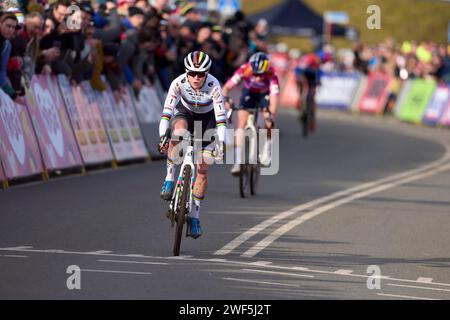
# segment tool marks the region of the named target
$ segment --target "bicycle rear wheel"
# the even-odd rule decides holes
[[[306,129],[307,133],[311,133],[314,132],[315,120],[315,106],[314,95],[312,91],[308,92],[307,100],[307,104],[306,115],[307,113]]]
[[[247,164],[241,164],[240,174],[239,177],[240,195],[243,199],[249,195],[250,188],[251,172],[251,165]]]
[[[250,174],[250,191],[251,195],[255,195],[257,190],[258,180],[259,182],[260,170],[260,165],[258,164],[254,165],[251,165]]]
[[[306,109],[303,113],[301,117],[302,117],[302,133],[304,138],[307,138],[308,136],[309,130],[308,125],[309,127],[309,113],[308,109],[309,109],[308,105],[305,105]]]
[[[313,102],[313,104],[311,108],[310,124],[309,131],[312,133],[314,133],[316,129],[316,106]]]
[[[182,236],[184,223],[185,223],[187,212],[187,203],[190,185],[191,171],[191,166],[186,166],[184,170],[182,183],[181,188],[181,196],[179,199],[179,204],[177,207],[177,211],[176,213],[177,217],[176,221],[175,238],[174,242],[173,251],[174,256],[179,256]]]
[[[239,182],[239,187],[240,195],[243,199],[244,198],[249,195],[250,188],[251,172],[251,166],[249,163],[249,145],[250,145],[248,140],[246,136],[245,140],[244,157],[244,163],[240,165]]]

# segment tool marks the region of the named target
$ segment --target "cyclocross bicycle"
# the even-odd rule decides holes
[[[196,174],[194,162],[194,152],[196,152],[196,143],[201,143],[205,140],[195,138],[193,134],[189,134],[189,144],[183,152],[183,159],[174,191],[171,199],[169,202],[169,208],[166,215],[171,221],[172,229],[175,225],[175,235],[173,247],[173,252],[174,256],[179,256],[184,225],[193,207],[193,190]],[[169,128],[164,135],[163,145],[169,143],[171,135],[171,131]],[[186,229],[186,238],[189,233],[189,223]],[[184,141],[184,137],[180,137],[180,141]]]
[[[309,133],[314,131],[315,123],[315,107],[314,94],[314,90],[310,88],[309,87],[307,92],[305,106],[303,110],[301,110],[301,117],[302,129],[303,137],[307,138]]]
[[[239,188],[240,196],[243,198],[256,194],[260,173],[261,165],[259,157],[259,141],[258,128],[259,130],[258,121],[258,117],[261,110],[258,105],[253,111],[246,110],[250,112],[247,122],[244,128],[244,147],[243,149],[244,153],[242,158],[244,162],[240,165],[239,182]],[[231,108],[234,109],[234,103],[231,101]],[[262,110],[270,112],[267,107]]]

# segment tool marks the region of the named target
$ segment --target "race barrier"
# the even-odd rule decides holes
[[[2,189],[6,189],[8,186],[8,184],[3,171],[1,160],[0,161],[0,184],[2,185]]]
[[[75,137],[56,81],[56,77],[50,76],[39,75],[33,77],[30,83],[30,88],[26,96],[27,104],[40,148],[41,153],[45,167],[48,171],[79,167],[83,165],[81,157]]]
[[[130,90],[127,90],[122,96],[122,98],[118,105],[118,109],[121,109],[124,113],[127,126],[131,135],[131,144],[133,152],[134,158],[138,159],[141,158],[148,158],[149,156],[140,127],[136,112],[134,108],[133,102],[131,97]]]
[[[64,76],[37,75],[33,77],[26,90],[25,105],[16,103],[0,89],[0,182],[4,188],[12,180],[41,174],[44,179],[48,177],[49,172],[66,169],[82,168],[86,166],[110,162],[114,165],[122,161],[148,159],[150,154],[156,156],[156,146],[159,139],[158,130],[160,115],[165,95],[160,85],[144,87],[141,92],[139,101],[135,100],[128,88],[115,96],[109,86],[104,92],[95,91],[87,81],[75,86]]]
[[[297,67],[298,62],[297,60],[293,60],[287,64],[288,69],[284,74],[283,72],[283,77],[279,77],[280,87],[281,91],[280,92],[280,103],[283,107],[292,108],[298,108],[301,106],[300,95],[299,90],[297,84],[297,77],[295,71],[296,65]]]
[[[144,139],[151,157],[155,158],[162,157],[157,148],[159,141],[159,124],[163,108],[163,101],[161,101],[155,86],[145,86],[140,90],[138,98],[133,92],[130,93],[134,104]]]
[[[108,85],[107,90],[100,92],[96,92],[97,98],[99,102],[100,108],[105,125],[108,138],[110,142],[114,156],[114,159],[118,162],[146,158],[149,156],[143,140],[142,135],[128,90],[122,93],[121,97],[117,102],[111,89]]]
[[[358,109],[361,112],[376,114],[382,114],[388,98],[389,92],[389,86],[392,79],[389,75],[378,72],[373,72],[375,73],[370,74],[367,80],[363,94],[359,100]]]
[[[406,80],[401,87],[397,99],[395,107],[393,111],[395,117],[398,118],[399,118],[400,112],[400,106],[403,105],[410,90],[412,85],[412,80]]]
[[[117,161],[121,161],[133,158],[130,145],[130,136],[129,131],[126,127],[125,121],[123,118],[122,113],[118,110],[113,97],[112,92],[109,87],[106,91],[100,92],[96,92],[97,99],[99,102],[100,108],[103,118],[108,138],[113,152],[114,158]]]
[[[360,112],[359,107],[359,103],[364,93],[365,93],[368,80],[368,77],[364,75],[360,76],[360,80],[355,92],[350,108],[351,113],[352,112]]]
[[[321,83],[317,90],[315,100],[318,108],[331,109],[380,115],[386,111],[392,111],[395,117],[402,121],[425,124],[431,126],[450,126],[450,86],[442,84],[438,86],[433,79],[413,79],[405,80],[395,79],[390,75],[379,72],[372,72],[367,76],[353,72],[325,72],[320,79]],[[298,62],[296,58],[286,62],[284,57],[273,55],[277,66],[277,73],[284,75],[280,79],[281,94],[280,105],[285,108],[293,108],[300,107],[299,90],[296,84],[295,67]],[[391,93],[396,99],[393,104],[387,104]]]
[[[436,82],[433,80],[417,79],[413,79],[411,85],[411,87],[407,93],[404,100],[401,105],[398,106],[398,118],[401,120],[416,123],[421,123],[424,112],[429,102],[432,97],[436,87]]]
[[[26,105],[16,104],[0,89],[0,181],[4,187],[13,179],[42,174],[46,179],[46,172],[110,162],[114,165],[123,161],[161,157],[156,148],[159,139],[158,130],[160,116],[166,94],[157,80],[153,85],[144,86],[137,97],[131,88],[122,89],[120,93],[113,93],[109,85],[104,92],[93,90],[87,81],[74,87],[65,76],[48,76],[40,75],[33,77],[26,91]],[[375,73],[365,76],[357,73],[327,72],[321,78],[321,85],[316,92],[316,103],[319,108],[327,108],[378,115],[383,113],[391,90],[393,78],[385,74]],[[434,80],[410,79],[401,83],[400,89],[396,88],[397,98],[393,110],[394,116],[401,120],[425,125],[450,127],[450,86],[441,84],[437,85]],[[296,60],[286,62],[280,57],[279,68],[287,67],[281,79],[281,106],[291,108],[300,106],[299,92],[296,83],[295,70]],[[241,92],[240,88],[235,88],[230,94],[235,103],[239,103]]]
[[[321,78],[321,86],[318,87],[315,98],[315,102],[319,108],[334,109],[339,109],[345,111],[347,111],[351,109],[353,99],[357,91],[361,76],[357,73],[327,72]]]
[[[450,100],[449,100],[445,109],[445,110],[441,116],[438,122],[438,125],[445,126],[446,126],[450,127]]]
[[[80,85],[73,87],[73,92],[76,98],[75,100],[79,109],[84,111],[88,139],[91,145],[93,158],[91,163],[103,163],[113,161],[113,156],[106,132],[98,103],[94,89],[90,86],[89,82],[85,81],[80,84]]]
[[[439,85],[436,89],[423,115],[422,122],[428,125],[437,125],[439,121],[443,116],[446,109],[450,102],[450,88],[443,85]]]
[[[113,157],[103,124],[96,96],[92,88],[87,82],[81,84],[73,87],[65,75],[59,75],[57,79],[66,107],[74,132],[83,160],[85,165],[92,165],[112,161]]]
[[[5,179],[12,180],[18,178],[39,174],[43,172],[43,167],[38,145],[34,131],[27,111],[26,106],[16,103],[0,89],[0,157],[1,161],[0,170],[1,180],[4,181]]]

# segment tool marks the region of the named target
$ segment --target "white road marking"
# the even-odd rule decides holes
[[[353,270],[340,269],[333,272],[336,274],[347,275],[349,275],[353,273]]]
[[[412,170],[390,176],[371,182],[366,183],[322,197],[300,205],[278,214],[262,222],[243,233],[214,253],[216,255],[226,255],[245,242],[257,234],[281,220],[285,219],[297,213],[335,199],[345,196],[370,188],[395,180],[410,176],[442,165],[447,163],[450,158],[450,147],[446,145],[446,153],[440,159]]]
[[[290,269],[294,270],[303,271],[309,271],[309,269],[304,267],[293,267]]]
[[[283,283],[264,281],[250,280],[246,279],[230,278],[221,278],[224,280],[236,281],[241,282],[253,283],[262,284],[272,285],[283,286],[294,287],[298,287],[301,285],[296,285]]]
[[[389,286],[401,287],[408,288],[420,289],[427,290],[442,291],[446,292],[450,292],[450,290],[449,289],[433,288],[429,287],[413,286],[406,285],[390,284],[386,284]]]
[[[120,263],[137,264],[141,264],[158,265],[169,265],[169,263],[159,262],[152,262],[138,261],[134,261],[116,260],[98,260],[96,261],[103,262]]]
[[[420,277],[417,280],[417,282],[424,283],[432,283],[433,279],[432,278]]]
[[[87,252],[90,254],[105,254],[110,253],[113,251],[103,250],[97,250],[99,251],[95,251]]]
[[[145,272],[138,272],[124,271],[108,270],[90,269],[81,269],[82,272],[93,272],[106,273],[110,273],[127,274],[145,275],[151,275],[151,273]]]
[[[308,275],[299,274],[293,273],[279,272],[266,270],[248,269],[243,269],[241,270],[251,272],[266,273],[273,274],[290,276],[295,277],[301,277],[310,278],[314,278],[314,276]]]
[[[297,226],[323,213],[358,199],[395,187],[417,180],[425,178],[450,169],[450,165],[448,164],[441,167],[410,176],[406,178],[398,180],[394,182],[379,185],[365,191],[350,195],[341,199],[318,208],[288,222],[271,233],[241,255],[243,257],[251,258],[266,248],[279,238]]]
[[[217,258],[213,258],[211,259],[207,259],[207,261],[214,262],[225,262],[228,260],[224,259]]]
[[[2,255],[5,257],[20,258],[28,258],[28,256],[22,255]]]
[[[251,265],[260,266],[267,266],[272,264],[272,262],[268,261],[258,261],[250,263]]]
[[[167,259],[180,260],[192,258],[194,256],[186,255],[187,256],[182,255],[180,256],[172,256],[166,257]]]
[[[56,252],[53,250],[49,251],[40,249],[26,249],[34,247],[20,247],[0,248],[0,251],[15,251],[19,252],[42,253],[58,254],[81,255],[96,255],[106,257],[114,257],[129,258],[130,254],[92,254],[92,251],[88,252],[60,251]],[[370,275],[362,274],[337,274],[333,271],[318,270],[299,266],[284,266],[271,264],[269,265],[260,266],[263,268],[272,269],[278,269],[290,271],[302,271],[306,272],[351,277],[368,278]],[[253,267],[256,266],[252,262],[221,259],[209,259],[189,257],[184,259],[187,261],[210,262],[224,263],[229,265]],[[388,279],[391,281],[405,282],[417,284],[422,283],[415,280],[404,279],[385,276],[381,276],[381,279]],[[173,260],[173,257],[150,256],[140,255],[144,259]],[[450,287],[450,283],[442,283],[434,282],[429,285]],[[22,248],[18,250],[15,248]]]
[[[18,247],[14,247],[2,248],[2,250],[17,251],[19,251],[31,249],[34,247],[32,246],[16,246]]]
[[[378,293],[377,295],[381,296],[385,296],[397,298],[413,299],[420,300],[442,300],[440,299],[427,298],[421,297],[408,296],[402,295],[396,295],[388,294]]]

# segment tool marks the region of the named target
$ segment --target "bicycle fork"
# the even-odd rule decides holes
[[[171,220],[172,222],[172,228],[174,224],[174,219],[179,210],[179,201],[181,201],[182,187],[183,180],[184,174],[184,170],[186,166],[191,166],[191,175],[189,188],[188,199],[186,206],[187,215],[190,215],[193,205],[192,207],[193,200],[192,196],[195,182],[195,168],[193,160],[193,146],[188,146],[186,150],[186,155],[181,166],[178,177],[172,200],[169,205],[169,211],[172,216]]]
[[[247,123],[245,127],[245,132],[246,132],[250,131],[248,149],[249,147],[248,153],[249,157],[248,162],[249,160],[249,164],[257,164],[258,160],[257,155],[258,155],[257,148],[258,150],[257,142],[258,144],[258,139],[257,132],[254,121],[255,121],[255,116],[251,113],[248,117]]]

